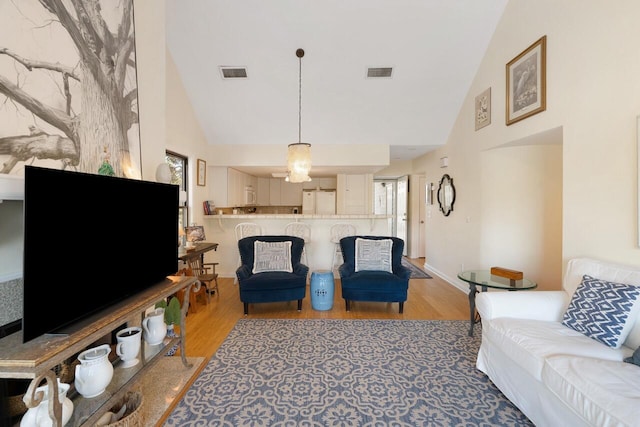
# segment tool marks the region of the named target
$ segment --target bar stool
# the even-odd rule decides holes
[[[235,229],[236,242],[245,237],[255,236],[259,236],[263,234],[261,226],[255,223],[247,222],[236,224]],[[240,254],[238,256],[238,267],[242,264]],[[237,276],[234,279],[234,284],[237,284]]]
[[[337,223],[332,226],[330,230],[331,241],[334,245],[332,264],[331,270],[333,271],[336,266],[336,262],[340,260],[344,262],[340,245],[340,240],[344,237],[357,235],[356,227],[352,224],[346,223]]]
[[[302,253],[303,264],[309,266],[307,256],[307,246],[310,242],[311,228],[308,224],[299,222],[293,222],[286,224],[284,234],[288,235],[302,238],[305,243]]]

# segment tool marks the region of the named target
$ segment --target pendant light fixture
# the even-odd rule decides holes
[[[299,95],[298,126],[299,130],[298,135],[298,143],[293,143],[288,145],[287,169],[287,181],[294,183],[298,183],[311,181],[309,174],[311,167],[311,144],[301,142],[301,88],[302,58],[304,55],[304,49],[296,49],[296,55],[299,60]]]

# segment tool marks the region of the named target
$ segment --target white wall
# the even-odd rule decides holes
[[[467,268],[487,268],[494,264],[517,268],[517,264],[543,288],[556,288],[561,278],[561,269],[569,258],[585,255],[630,264],[638,264],[640,251],[637,247],[637,204],[635,118],[640,112],[640,29],[636,22],[640,12],[640,2],[629,0],[606,2],[598,0],[537,1],[511,0],[508,5],[469,91],[446,145],[414,162],[412,173],[425,173],[428,182],[438,182],[444,172],[452,175],[458,193],[454,210],[449,217],[443,217],[434,204],[427,213],[427,265],[455,282],[462,263]],[[144,177],[156,169],[144,159],[161,158],[166,146],[175,145],[177,151],[184,151],[179,135],[180,123],[191,123],[191,111],[153,104],[157,98],[156,73],[167,72],[167,98],[176,99],[177,85],[170,61],[165,61],[164,36],[154,37],[164,29],[159,3],[149,0],[136,0],[136,29],[141,110]],[[505,126],[505,64],[543,35],[547,35],[547,110],[509,126]],[[492,124],[478,131],[473,130],[474,98],[488,87],[492,89]],[[503,213],[513,205],[544,208],[533,217],[526,212]],[[149,129],[166,119],[167,141]],[[438,161],[441,156],[449,156],[450,166],[440,170]],[[205,198],[206,187],[197,190],[192,198],[196,201]],[[193,157],[200,155],[200,142],[195,142]],[[503,220],[498,213],[510,221],[508,226],[496,227]],[[529,169],[512,168],[514,163],[523,162]],[[524,191],[522,186],[534,187],[539,191]],[[207,158],[213,161],[215,154],[209,150]],[[164,72],[158,65],[169,62]],[[508,146],[515,143],[524,145],[520,148]],[[503,167],[508,173],[498,174]]]
[[[495,264],[522,269],[544,289],[558,288],[561,278],[561,269],[571,257],[588,256],[629,264],[640,264],[640,251],[637,247],[637,182],[635,119],[640,112],[640,29],[636,22],[640,12],[640,2],[628,0],[614,2],[588,1],[510,0],[471,87],[446,146],[414,162],[414,170],[426,170],[428,180],[436,180],[445,172],[453,176],[458,194],[453,213],[445,219],[434,207],[427,222],[427,265],[455,281],[459,268],[488,268]],[[509,126],[505,126],[505,64],[543,35],[547,35],[547,107],[545,111]],[[492,93],[492,117],[490,126],[474,131],[474,98],[490,86]],[[439,157],[449,156],[450,168],[438,169]]]

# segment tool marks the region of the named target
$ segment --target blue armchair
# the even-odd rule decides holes
[[[340,241],[344,262],[339,268],[342,293],[346,306],[346,311],[350,311],[350,301],[399,302],[399,313],[403,313],[404,303],[407,299],[408,285],[411,271],[402,265],[402,257],[404,245],[404,241],[396,237],[374,236],[349,236],[341,239]]]
[[[302,251],[304,247],[304,240],[300,237],[280,235],[266,235],[264,236],[253,236],[242,238],[237,242],[242,264],[236,269],[240,299],[244,306],[244,314],[248,315],[248,305],[252,303],[261,303],[298,300],[298,311],[302,310],[302,301],[305,297],[308,267],[300,262]]]

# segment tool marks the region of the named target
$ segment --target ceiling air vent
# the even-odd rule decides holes
[[[247,78],[247,72],[246,67],[224,67],[220,67],[221,74],[223,79],[230,79]]]
[[[367,69],[367,78],[390,78],[392,75],[392,67],[371,67]]]

